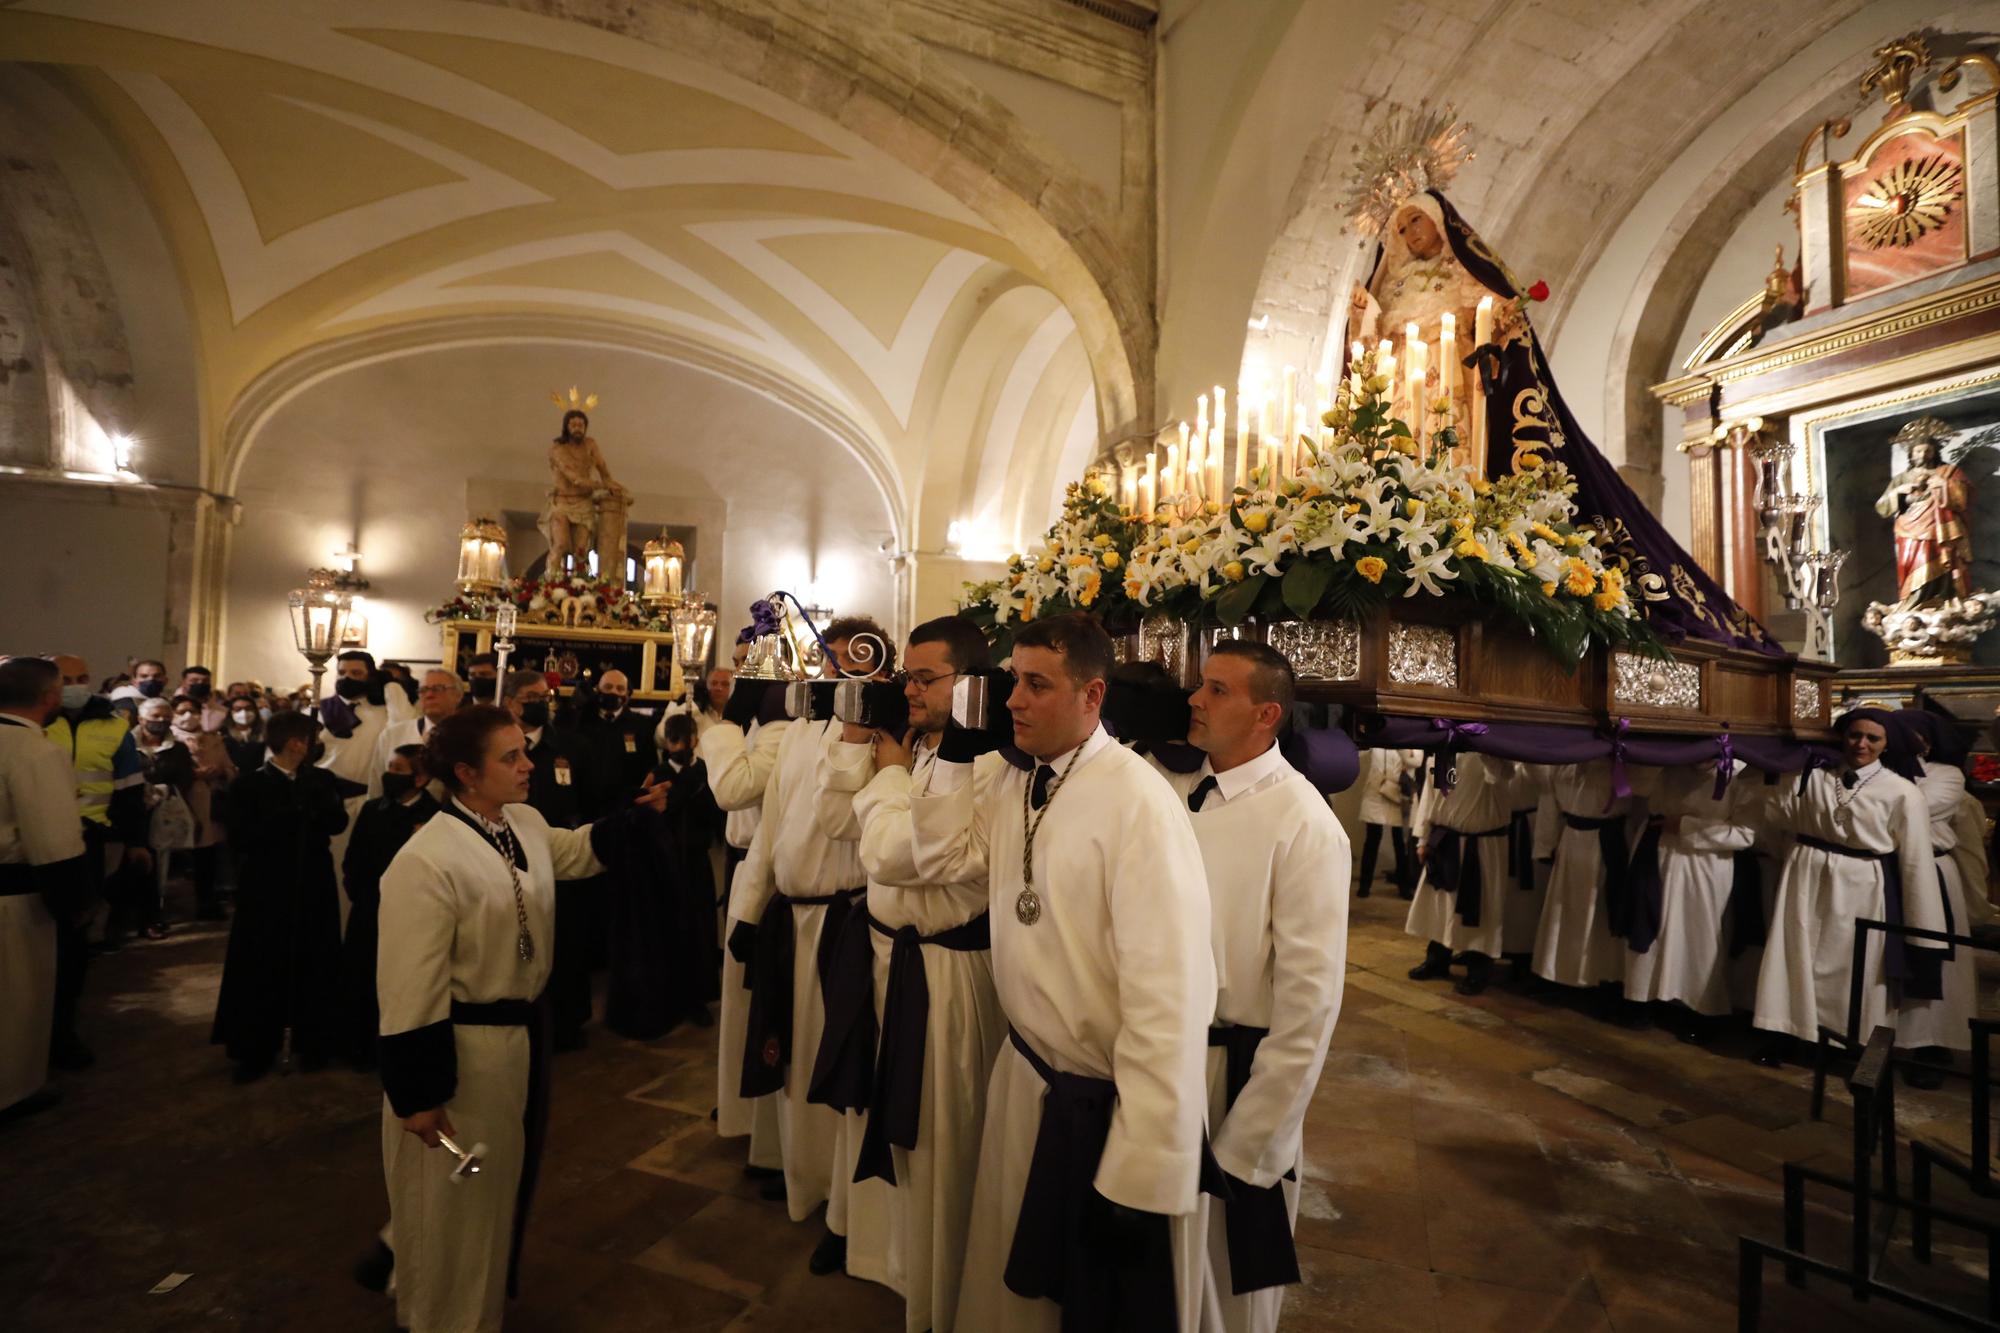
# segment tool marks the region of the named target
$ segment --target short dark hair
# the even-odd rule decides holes
[[[1034,621],[1015,637],[1013,648],[1036,647],[1063,655],[1072,682],[1080,688],[1095,679],[1108,681],[1114,664],[1114,652],[1111,639],[1095,618],[1083,612],[1071,612]]]
[[[686,742],[691,745],[695,741],[697,729],[693,716],[686,713],[675,713],[666,717],[662,724],[662,734],[665,740],[671,742]]]
[[[336,659],[340,663],[355,660],[364,662],[372,674],[378,669],[373,655],[360,649],[348,649],[337,654]]]
[[[467,659],[467,670],[479,666],[491,666],[497,669],[498,663],[498,654],[494,652],[482,652],[474,655]]]
[[[265,726],[265,743],[273,754],[279,753],[294,740],[303,740],[309,746],[316,737],[319,729],[318,721],[311,712],[294,711],[275,713]]]
[[[196,664],[185,666],[182,673],[183,679],[192,674],[213,675],[212,671],[207,666]]]
[[[1251,664],[1250,685],[1253,701],[1258,704],[1278,703],[1284,717],[1288,718],[1296,698],[1296,675],[1290,663],[1281,653],[1265,644],[1253,640],[1223,639],[1209,648],[1209,656],[1243,657]]]
[[[429,757],[425,743],[410,743],[394,747],[393,754],[404,758],[415,767],[423,769],[426,776],[430,776]]]
[[[132,664],[132,670],[135,674],[138,669],[148,666],[158,667],[163,675],[167,672],[164,662],[157,659],[140,659]]]
[[[872,617],[857,615],[834,618],[821,634],[827,645],[865,635],[872,636],[881,643],[885,660],[877,665],[881,670],[893,670],[895,666],[895,648],[886,631]]]
[[[546,678],[543,672],[528,669],[509,670],[502,685],[502,699],[512,699],[523,689],[536,684],[546,684]]]
[[[990,645],[982,632],[967,618],[955,614],[936,618],[918,625],[909,636],[909,646],[931,643],[942,643],[954,670],[962,672],[985,668],[991,664]]]
[[[23,655],[0,661],[0,708],[30,708],[40,705],[50,691],[60,687],[61,673],[51,659]]]
[[[489,740],[493,734],[520,725],[510,712],[495,705],[477,704],[461,709],[439,721],[429,729],[425,744],[427,773],[454,792],[464,790],[455,769],[460,763],[477,769],[483,765]]]

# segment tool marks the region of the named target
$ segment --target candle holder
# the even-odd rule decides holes
[[[681,605],[684,599],[683,586],[685,554],[681,542],[669,539],[654,539],[646,543],[643,549],[643,574],[641,600],[655,610],[672,609]]]
[[[314,704],[318,704],[322,696],[322,683],[327,664],[340,649],[352,603],[348,594],[332,587],[311,585],[288,593],[288,609],[296,648],[308,660]]]
[[[496,681],[498,688],[495,699],[496,704],[504,692],[508,661],[515,648],[512,638],[518,624],[518,608],[511,602],[502,602],[496,605],[493,618],[495,623],[493,646],[496,656]]]
[[[718,618],[715,607],[706,604],[697,594],[689,593],[684,605],[674,610],[671,625],[676,657],[685,675],[690,675],[708,662]]]
[[[507,579],[505,530],[489,518],[481,517],[467,522],[461,532],[457,584],[464,593],[475,595],[496,593]]]

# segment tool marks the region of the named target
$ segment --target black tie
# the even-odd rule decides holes
[[[1842,774],[1842,784],[1845,789],[1851,790],[1857,785],[1858,775],[1855,770],[1850,769]]]
[[[1191,812],[1199,812],[1208,794],[1218,789],[1219,785],[1217,778],[1212,774],[1202,777],[1188,798],[1188,806]]]
[[[1054,771],[1051,766],[1044,764],[1036,766],[1032,780],[1030,798],[1032,808],[1039,810],[1047,803],[1049,786],[1054,776]]]

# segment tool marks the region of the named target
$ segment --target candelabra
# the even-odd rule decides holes
[[[1814,520],[1823,505],[1822,497],[1812,492],[1790,490],[1791,466],[1797,447],[1787,440],[1759,439],[1763,423],[1755,418],[1727,429],[1749,448],[1759,471],[1752,502],[1760,525],[1764,558],[1774,566],[1789,609],[1802,610],[1807,619],[1807,640],[1803,655],[1832,660],[1832,614],[1840,599],[1838,576],[1848,552],[1817,549]]]

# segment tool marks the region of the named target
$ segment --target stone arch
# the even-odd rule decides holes
[[[1122,236],[1108,223],[1119,215],[1111,202],[995,99],[935,59],[926,59],[921,41],[883,27],[871,7],[753,3],[749,0],[713,0],[698,7],[634,6],[619,0],[479,0],[593,26],[692,57],[773,91],[854,132],[946,190],[1001,230],[1035,268],[1035,275],[1072,311],[1092,368],[1101,424],[1121,429],[1150,415],[1157,333],[1153,296],[1153,248],[1151,219],[1140,237]]]

